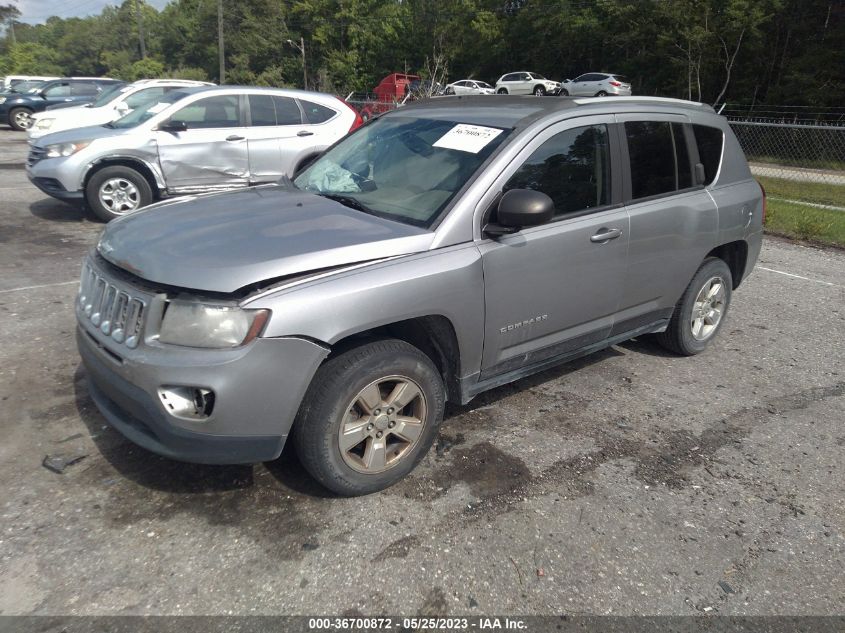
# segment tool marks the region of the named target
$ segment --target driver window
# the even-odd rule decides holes
[[[606,125],[594,125],[566,130],[555,135],[537,149],[532,154],[510,179],[503,190],[528,189],[544,192],[554,201],[557,218],[570,214],[607,205],[610,201],[610,173],[608,131]]]
[[[45,97],[61,97],[70,96],[70,85],[66,83],[56,85],[48,89],[44,93]]]
[[[197,101],[181,109],[172,115],[171,122],[185,122],[189,129],[206,128],[217,128],[240,127],[239,100],[238,95],[228,95],[224,96],[215,96]]]

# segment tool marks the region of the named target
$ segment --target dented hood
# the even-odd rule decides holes
[[[107,226],[98,245],[99,253],[113,264],[151,282],[203,291],[229,293],[258,282],[316,270],[424,251],[430,247],[434,235],[426,230],[373,216],[316,195],[272,185],[221,194],[183,199],[146,209],[112,222]]]

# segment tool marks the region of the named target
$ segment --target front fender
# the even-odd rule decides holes
[[[142,154],[108,154],[97,158],[89,162],[84,168],[82,172],[79,185],[79,189],[83,189],[86,181],[91,170],[104,163],[136,163],[146,168],[153,176],[156,186],[160,191],[166,188],[164,177],[159,166],[157,153],[149,152],[145,152]]]
[[[293,336],[304,337],[332,345],[349,336],[401,321],[427,316],[441,316],[447,318],[454,328],[460,353],[460,367],[465,376],[478,372],[480,367],[484,327],[484,295],[483,272],[480,253],[474,244],[468,243],[381,262],[363,268],[359,267],[298,285],[280,288],[272,293],[246,299],[241,305],[251,308],[267,308],[273,311],[263,337]]]

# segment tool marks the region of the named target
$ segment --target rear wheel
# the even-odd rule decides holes
[[[90,178],[85,190],[85,198],[88,205],[97,217],[106,222],[121,216],[131,213],[152,202],[152,189],[143,175],[130,167],[121,165],[106,167],[97,172]]]
[[[608,93],[607,92],[602,90],[602,91],[597,92],[595,96],[598,97],[603,97],[607,96]]]
[[[730,304],[732,293],[732,275],[730,269],[721,258],[707,258],[695,275],[676,306],[666,331],[656,335],[657,341],[664,347],[678,354],[688,356],[700,353],[709,345],[724,322]]]
[[[546,93],[545,87],[541,85],[537,85],[533,90],[533,94],[536,96],[544,96]]]
[[[365,344],[334,357],[319,368],[305,397],[293,431],[293,441],[302,464],[322,485],[336,493],[347,496],[368,494],[389,487],[409,473],[428,451],[436,436],[443,416],[445,393],[441,377],[428,356],[404,341],[390,339]]]
[[[13,108],[9,114],[9,124],[13,129],[21,131],[27,130],[33,125],[32,112],[26,108]]]

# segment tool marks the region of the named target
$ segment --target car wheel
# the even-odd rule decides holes
[[[500,88],[497,90],[497,94],[503,95],[507,95],[508,94],[508,90],[505,88]]]
[[[721,258],[707,258],[698,270],[676,306],[666,331],[656,335],[658,342],[667,349],[681,355],[689,356],[703,352],[714,338],[724,321],[730,304],[732,293],[732,275],[730,269]]]
[[[26,108],[13,108],[9,114],[9,125],[14,129],[20,131],[28,130],[33,125],[32,112]]]
[[[124,166],[110,166],[97,171],[89,180],[85,190],[85,198],[88,205],[98,218],[106,222],[135,211],[152,202],[152,189],[144,176],[134,169]]]
[[[602,90],[602,91],[597,92],[595,96],[598,97],[603,97],[607,96],[608,93],[607,92]]]
[[[325,362],[318,370],[305,397],[293,430],[293,441],[300,460],[307,471],[326,488],[340,495],[353,496],[372,493],[391,486],[410,472],[428,451],[435,439],[443,417],[445,394],[442,378],[431,360],[417,348],[403,341],[389,339],[367,343],[347,351]]]
[[[533,93],[536,96],[543,96],[547,93],[544,87],[540,85],[539,85],[534,88]]]
[[[455,91],[454,88],[450,88],[452,87],[448,88],[444,91],[445,96],[446,95],[455,95]]]
[[[559,93],[559,96],[569,96],[569,92],[565,89],[562,88]]]

